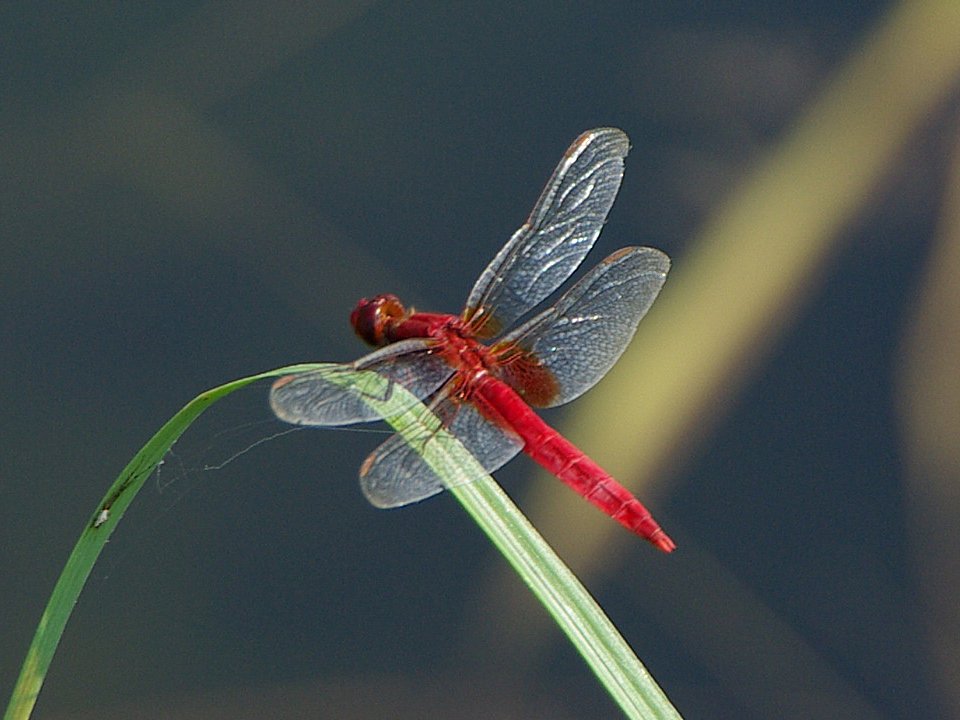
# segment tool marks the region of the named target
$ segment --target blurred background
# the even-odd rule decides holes
[[[199,392],[228,380],[294,362],[352,359],[365,352],[346,321],[358,297],[391,290],[422,309],[456,312],[482,268],[524,219],[565,147],[583,130],[602,124],[622,127],[633,143],[622,191],[587,266],[626,244],[655,245],[673,257],[671,278],[620,365],[591,394],[546,417],[642,497],[680,547],[663,557],[519,457],[496,476],[592,591],[681,712],[689,718],[960,717],[960,540],[956,518],[960,507],[960,285],[960,7],[952,0],[916,2],[576,3],[250,2],[11,3],[0,6],[0,632],[0,687],[7,698],[50,590],[79,533],[117,473],[164,421]],[[394,717],[521,718],[617,717],[620,713],[498,554],[450,497],[387,513],[367,506],[357,487],[357,466],[384,435],[342,430],[285,432],[266,407],[266,386],[255,386],[215,407],[179,442],[115,533],[81,598],[39,699],[38,718]]]

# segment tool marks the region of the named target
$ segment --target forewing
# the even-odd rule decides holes
[[[270,404],[277,417],[286,422],[302,425],[321,426],[336,426],[377,420],[381,417],[363,400],[373,392],[367,379],[356,371],[370,370],[391,381],[386,391],[391,393],[392,383],[398,383],[419,399],[430,396],[452,375],[453,369],[437,354],[432,353],[433,346],[429,341],[413,339],[392,344],[372,353],[351,364],[342,366],[342,370],[331,369],[281,377],[273,384],[270,394]]]
[[[464,315],[465,319],[474,323],[481,337],[492,337],[544,300],[574,272],[593,245],[600,232],[620,186],[630,141],[620,129],[598,128],[584,133],[569,147],[543,191],[526,223],[516,232],[482,273],[469,295]]]
[[[548,371],[556,385],[554,393],[537,404],[534,398],[527,398],[530,403],[550,407],[569,402],[590,388],[604,376],[619,358],[631,340],[639,322],[653,303],[665,281],[670,265],[669,258],[659,250],[644,247],[623,248],[604,260],[583,277],[552,307],[515,330],[494,346],[494,350],[503,352],[514,343],[530,354],[520,353],[518,367],[530,367],[523,362],[532,355],[533,361]],[[513,375],[507,351],[502,377],[523,394],[523,378]]]
[[[444,490],[448,486],[421,457],[425,443],[442,442],[440,437],[425,430],[423,435],[411,444],[399,435],[392,436],[375,450],[363,463],[360,474],[360,482],[363,493],[374,506],[381,508],[394,508],[423,500]],[[517,436],[488,420],[472,404],[460,404],[447,395],[430,408],[445,424],[446,429],[455,435],[488,472],[493,472],[511,459],[522,449],[523,443]]]

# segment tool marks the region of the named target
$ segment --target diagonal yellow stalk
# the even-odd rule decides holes
[[[131,502],[172,445],[199,415],[216,401],[256,381],[289,374],[330,370],[328,381],[351,384],[369,404],[415,448],[434,471],[448,482],[451,492],[486,533],[550,613],[627,716],[638,719],[681,717],[584,587],[544,541],[504,492],[462,445],[441,427],[439,420],[403,388],[369,372],[345,374],[341,365],[308,364],[291,366],[243,378],[206,391],[187,404],[156,433],[121,472],[88,521],[63,570],[40,620],[3,720],[25,720],[29,718],[70,615],[97,558]]]

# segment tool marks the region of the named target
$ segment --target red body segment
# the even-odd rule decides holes
[[[603,512],[609,515],[628,529],[646,539],[664,552],[672,552],[676,546],[654,519],[648,509],[627,490],[582,451],[550,426],[509,386],[493,377],[485,375],[476,380],[475,391],[497,410],[524,443],[523,452]]]
[[[456,370],[454,386],[457,390],[458,402],[472,402],[488,420],[517,435],[523,442],[523,452],[603,512],[665,552],[671,552],[676,546],[653,518],[649,510],[626,489],[581,450],[545,422],[515,390],[494,375],[500,364],[490,348],[474,339],[470,324],[455,316],[429,313],[416,313],[405,316],[390,315],[368,323],[377,329],[377,334],[393,342],[427,336],[437,342],[436,351]],[[498,353],[509,354],[506,347],[500,347]]]

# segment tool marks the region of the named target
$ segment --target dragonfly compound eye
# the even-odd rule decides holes
[[[389,294],[383,294],[370,299],[361,299],[351,314],[350,320],[353,327],[358,336],[370,345],[378,347],[391,343],[390,330],[395,323],[405,318],[407,314],[403,305],[395,295]]]

